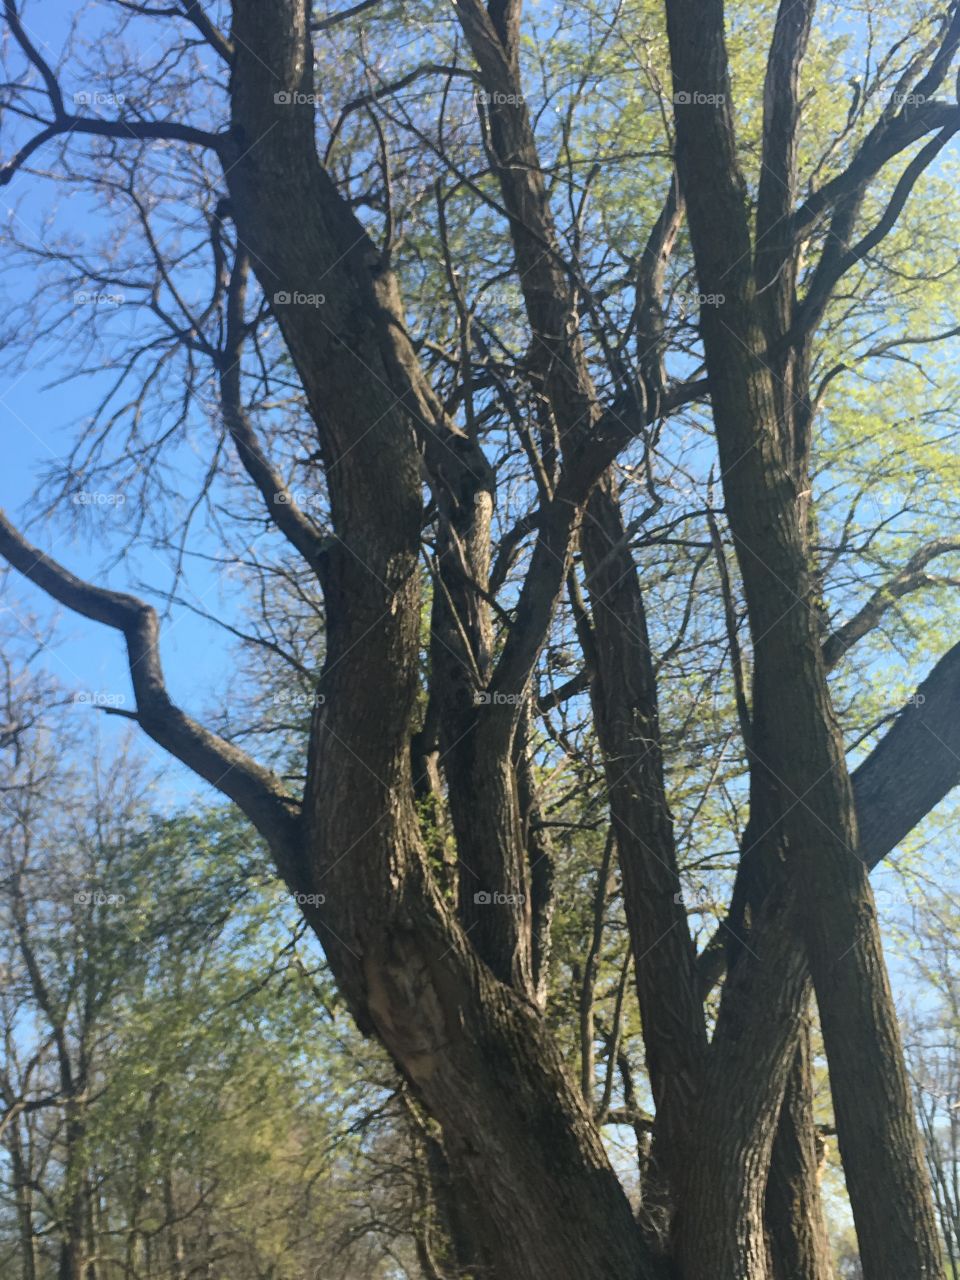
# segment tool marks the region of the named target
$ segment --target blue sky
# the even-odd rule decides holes
[[[89,416],[108,385],[106,375],[95,374],[79,381],[62,382],[76,367],[75,357],[57,337],[40,345],[20,367],[0,366],[0,506],[24,528],[32,494],[45,469],[63,460],[80,422]],[[132,704],[122,638],[111,631],[53,606],[38,590],[11,574],[3,589],[2,608],[25,636],[55,623],[54,640],[44,655],[45,665],[69,690],[120,695]],[[199,711],[212,700],[225,675],[223,634],[188,610],[174,605],[164,625],[162,651],[170,691],[188,710]],[[72,571],[116,588],[132,590],[138,581],[149,583],[161,592],[171,584],[170,565],[149,550],[139,553],[136,563],[126,562],[105,570],[109,548],[97,535],[72,535],[61,520],[31,521],[28,536]],[[59,196],[52,184],[23,173],[0,191],[0,217],[14,226],[19,237],[32,244],[44,244],[45,220],[55,201],[64,203],[56,223],[79,237],[104,234],[108,224],[77,195]],[[49,0],[27,6],[24,18],[31,38],[52,64],[58,64],[70,22],[80,7],[66,0]],[[36,273],[28,267],[5,273],[0,300],[9,325],[30,301],[36,288]],[[216,575],[190,564],[181,591],[220,616],[225,606]],[[129,729],[126,723],[85,706],[76,711],[96,722],[96,732],[107,742]],[[68,325],[73,334],[84,324],[88,313],[78,306]],[[84,33],[95,35],[100,17],[95,11],[84,16]],[[141,736],[144,751],[166,765],[168,758]],[[178,790],[187,784],[187,774],[174,764],[170,769]],[[79,88],[64,69],[62,82],[68,100]],[[125,513],[119,505],[107,513],[122,523]],[[12,144],[6,135],[0,147],[6,156]],[[184,485],[191,485],[196,477],[184,474]],[[37,156],[40,166],[52,154]]]

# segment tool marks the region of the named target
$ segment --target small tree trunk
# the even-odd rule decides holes
[[[796,1051],[799,1019],[808,985],[803,958],[782,903],[770,906],[751,932],[748,946],[728,974],[703,1091],[695,1121],[696,1157],[688,1166],[675,1225],[675,1253],[683,1280],[769,1280],[765,1201],[774,1138]]]
[[[820,1195],[818,1145],[813,1109],[812,1053],[809,1023],[803,1028],[788,1081],[773,1149],[766,1198],[766,1219],[771,1261],[771,1280],[833,1280],[834,1273]]]
[[[177,1220],[176,1207],[171,1176],[167,1174],[163,1180],[163,1195],[165,1214],[167,1221],[167,1230],[169,1265],[171,1280],[187,1280],[185,1253],[183,1235]]]
[[[30,1175],[25,1163],[19,1115],[8,1124],[7,1147],[10,1154],[12,1182],[16,1204],[19,1237],[21,1248],[22,1280],[37,1280],[38,1272],[37,1241],[33,1217],[33,1194]]]
[[[591,690],[597,734],[601,746],[623,881],[624,904],[635,961],[635,974],[647,1065],[658,1116],[653,1155],[665,1182],[676,1191],[689,1163],[690,1130],[708,1048],[695,961],[678,874],[672,821],[665,793],[655,679],[642,594],[611,475],[606,472],[589,501],[580,538],[592,605],[596,674]]]

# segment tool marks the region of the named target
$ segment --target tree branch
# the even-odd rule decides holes
[[[960,551],[960,539],[938,539],[919,549],[890,581],[876,590],[856,614],[826,638],[823,644],[823,656],[828,669],[833,668],[851,647],[876,627],[884,615],[897,600],[931,583],[932,578],[924,571],[932,559],[948,553]]]
[[[241,394],[241,363],[246,333],[244,310],[249,261],[245,248],[239,248],[227,290],[225,343],[218,359],[221,402],[225,422],[242,465],[260,492],[272,521],[315,572],[326,541],[288,491],[282,479],[265,455],[244,407]]]
[[[298,815],[298,806],[275,775],[247,755],[185,714],[168,696],[158,651],[159,625],[154,609],[134,596],[94,586],[77,577],[28,542],[0,512],[0,555],[30,581],[73,612],[121,632],[126,640],[130,675],[136,700],[138,723],[153,740],[238,805],[274,850],[283,871],[292,870],[292,851]]]
[[[217,151],[222,144],[223,136],[172,121],[109,121],[66,115],[48,125],[25,143],[11,160],[0,169],[0,187],[7,185],[35,151],[55,137],[76,134],[107,137],[123,140],[170,140],[201,146]]]
[[[862,764],[852,774],[860,837],[860,855],[871,869],[890,853],[907,834],[960,782],[960,643],[951,648],[939,661],[902,708],[891,728]]]
[[[892,727],[851,776],[859,835],[859,855],[872,871],[960,782],[960,642],[941,658],[900,710]],[[720,980],[726,967],[725,930],[721,925],[700,953],[697,961],[704,998]]]

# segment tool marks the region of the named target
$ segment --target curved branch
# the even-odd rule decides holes
[[[8,163],[0,168],[0,187],[7,185],[35,151],[55,137],[76,134],[114,138],[121,140],[167,140],[202,146],[218,151],[224,136],[173,121],[111,121],[65,115],[46,126],[25,143]]]
[[[828,636],[823,644],[823,656],[828,669],[833,668],[853,645],[876,627],[884,615],[897,600],[931,583],[932,578],[924,571],[932,559],[948,553],[960,551],[960,539],[936,539],[919,549],[890,581],[876,590],[854,616]]]
[[[225,349],[218,355],[219,387],[223,417],[241,463],[260,493],[272,521],[315,572],[326,545],[325,538],[300,507],[263,450],[243,403],[241,391],[241,364],[246,335],[244,316],[249,259],[245,249],[239,248],[227,289]]]
[[[951,127],[960,111],[957,105],[929,100],[878,126],[868,137],[847,168],[808,197],[793,216],[794,236],[806,235],[822,216],[845,198],[856,194],[872,179],[887,162],[930,132]]]
[[[299,808],[277,777],[238,748],[186,715],[168,696],[158,650],[159,626],[155,609],[134,596],[97,587],[77,577],[28,542],[0,512],[0,554],[27,579],[72,611],[123,633],[127,646],[130,676],[136,700],[138,723],[154,741],[238,805],[273,849],[283,874],[292,871],[293,844]]]
[[[66,115],[62,94],[54,72],[30,39],[20,20],[13,0],[4,0],[4,11],[13,36],[29,61],[39,72],[47,90],[56,119],[61,119]]]
[[[895,225],[919,179],[960,129],[960,107],[955,107],[947,124],[911,159],[904,170],[883,212],[872,228],[856,244],[844,250],[839,243],[822,257],[816,269],[807,294],[798,308],[790,331],[784,340],[784,345],[796,343],[818,324],[840,279],[884,240]]]

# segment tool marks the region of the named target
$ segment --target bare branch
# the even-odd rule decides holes
[[[238,805],[282,859],[282,870],[289,870],[298,809],[296,803],[275,775],[227,741],[214,734],[185,714],[168,696],[158,651],[159,625],[154,608],[133,596],[100,588],[78,578],[28,542],[0,512],[0,554],[26,578],[73,612],[121,632],[126,640],[130,675],[136,700],[138,723],[152,739]]]
[[[206,41],[220,56],[226,63],[231,64],[234,54],[233,45],[215,25],[204,11],[198,0],[184,0],[184,11],[185,15],[201,33]]]
[[[947,553],[960,551],[960,539],[937,539],[920,548],[891,580],[876,590],[854,616],[828,636],[823,645],[823,656],[828,669],[834,667],[857,642],[875,628],[897,600],[936,581],[926,572],[927,565],[934,559]]]
[[[336,26],[376,7],[382,0],[360,0],[360,2],[346,9],[323,18],[318,19],[310,24],[310,30],[315,31],[329,30]]]
[[[325,546],[325,538],[301,509],[264,453],[242,402],[241,389],[241,364],[246,334],[244,311],[249,263],[247,252],[240,248],[230,278],[227,294],[225,345],[218,358],[220,394],[225,423],[237,450],[240,461],[262,496],[272,521],[315,571]]]

